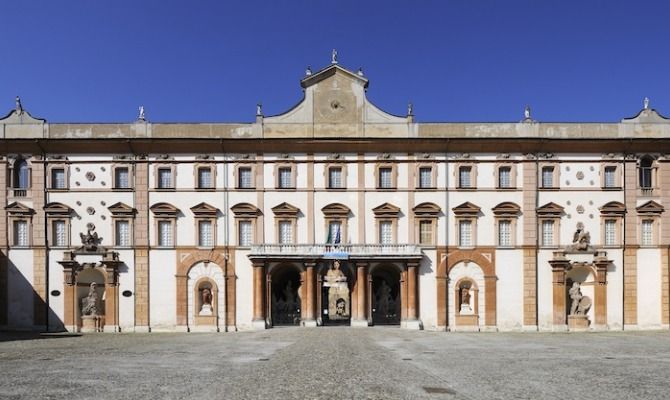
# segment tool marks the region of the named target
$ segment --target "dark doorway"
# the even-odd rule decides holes
[[[341,290],[326,286],[327,276],[328,270],[332,268],[332,262],[327,260],[322,271],[321,299],[320,304],[320,312],[322,320],[322,324],[328,326],[349,326],[351,322],[351,294],[353,286],[354,275],[348,262],[344,261],[340,261],[339,269],[346,278],[345,290]],[[331,290],[338,293],[331,297]],[[330,304],[332,298],[333,304]]]
[[[395,268],[389,267],[382,267],[376,269],[372,274],[372,321],[374,325],[400,325],[401,310],[400,289],[400,273]]]
[[[282,267],[272,275],[271,296],[271,317],[273,326],[299,325],[301,313],[301,300],[299,295],[300,281],[300,274],[297,269],[289,266]]]

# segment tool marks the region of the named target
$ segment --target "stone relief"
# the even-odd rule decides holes
[[[582,295],[580,286],[580,282],[574,282],[572,286],[569,290],[569,294],[571,301],[571,307],[569,315],[574,316],[585,316],[592,304],[590,297]]]
[[[349,318],[349,305],[350,301],[349,294],[349,290],[346,277],[340,269],[340,260],[334,260],[331,270],[330,268],[325,277],[324,287],[328,287],[328,315],[330,320],[343,320]]]
[[[96,290],[97,284],[94,282],[90,284],[89,292],[86,297],[81,298],[81,316],[96,316],[100,315],[99,310],[100,312],[99,296]]]
[[[573,245],[569,246],[570,250],[583,251],[587,251],[591,249],[590,242],[590,232],[586,231],[582,222],[578,222],[577,225],[576,230],[573,236]]]
[[[92,233],[92,229],[88,228],[86,234],[80,232],[80,236],[82,243],[82,247],[80,248],[87,252],[95,252],[98,250],[100,242],[102,241],[102,238],[98,236],[97,232]]]

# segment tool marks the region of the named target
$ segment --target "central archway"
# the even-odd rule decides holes
[[[401,319],[402,302],[401,289],[401,274],[396,266],[383,264],[372,269],[370,274],[371,286],[371,317],[373,325],[400,325]]]
[[[284,326],[299,325],[301,320],[301,269],[291,264],[284,264],[274,268],[270,277],[270,304],[271,320],[272,326]]]

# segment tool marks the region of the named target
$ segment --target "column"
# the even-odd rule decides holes
[[[595,324],[594,328],[599,329],[607,329],[607,268],[611,261],[607,259],[606,252],[599,252],[595,258],[594,262],[596,269],[596,284],[594,292],[595,299],[594,297]]]
[[[302,326],[309,327],[316,327],[315,310],[316,297],[315,292],[315,267],[316,263],[312,261],[304,263],[305,267],[305,277],[304,281],[305,289],[305,297],[304,304],[301,305],[302,309],[301,322]]]
[[[407,291],[407,314],[406,316],[405,327],[409,329],[421,329],[421,324],[418,318],[418,275],[419,263],[415,262],[408,262],[407,265],[406,279]]]
[[[564,254],[557,254],[561,252],[554,252],[554,259],[549,261],[552,269],[553,304],[553,329],[556,331],[563,331],[567,330],[566,311],[566,289],[565,285],[566,279],[566,271],[571,263],[566,259]]]
[[[368,274],[367,272],[368,264],[364,262],[356,263],[356,272],[357,274],[355,288],[356,304],[355,320],[353,317],[350,325],[353,327],[368,327],[368,317],[367,312],[369,308],[367,302],[368,294],[367,296],[368,286]]]
[[[266,329],[266,306],[265,302],[266,290],[266,270],[264,262],[253,262],[253,281],[254,307],[252,324],[255,329]]]

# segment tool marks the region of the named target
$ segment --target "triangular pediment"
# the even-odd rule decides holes
[[[511,202],[502,202],[495,206],[492,210],[495,216],[518,216],[521,210],[520,206],[515,203]]]
[[[21,203],[17,202],[14,202],[10,204],[5,208],[8,213],[14,215],[30,215],[34,214],[34,210],[31,208]]]
[[[622,215],[626,213],[626,209],[624,204],[616,201],[611,201],[600,207],[601,214],[606,215]]]
[[[367,78],[349,70],[336,63],[332,63],[324,68],[303,78],[300,83],[303,88],[307,88],[333,76],[339,74],[345,77],[358,82],[366,89],[369,83]]]
[[[553,202],[550,202],[536,209],[537,215],[554,216],[559,216],[564,213],[564,208],[561,206]]]
[[[72,209],[64,204],[57,202],[51,202],[44,206],[44,211],[49,215],[56,216],[54,215],[63,216],[70,216]]]
[[[122,202],[118,202],[108,207],[108,209],[111,213],[112,215],[117,216],[131,216],[135,214],[137,210]]]
[[[340,203],[332,203],[327,205],[321,209],[324,215],[331,216],[348,216],[351,211],[348,207]]]
[[[201,202],[195,206],[190,208],[194,215],[199,216],[216,216],[219,210],[215,207],[207,203],[203,202]]]
[[[150,209],[154,214],[156,216],[166,216],[175,217],[181,211],[176,207],[169,203],[163,202],[159,202],[161,203],[157,203],[150,207]]]
[[[468,202],[463,203],[451,209],[456,215],[476,215],[480,212],[481,208],[478,206],[468,201]]]
[[[441,211],[441,208],[437,205],[433,203],[429,202],[426,202],[419,204],[412,209],[415,215],[418,216],[433,217],[437,217]]]
[[[376,207],[372,210],[376,217],[397,217],[401,210],[400,208],[387,202]]]
[[[665,211],[662,205],[652,200],[649,201],[635,208],[639,214],[659,214]]]
[[[255,206],[249,203],[239,203],[231,207],[231,211],[238,217],[254,217],[258,216],[262,214],[261,210]]]
[[[278,216],[283,215],[291,216],[295,216],[299,213],[300,209],[286,202],[283,202],[272,208],[273,213]]]

